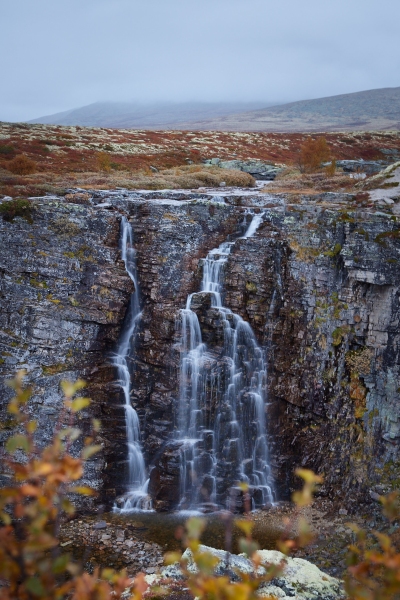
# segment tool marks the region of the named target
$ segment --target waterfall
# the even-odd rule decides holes
[[[235,242],[226,242],[210,252],[204,261],[201,294],[210,294],[211,309],[215,311],[223,330],[223,355],[219,360],[219,367],[213,371],[210,365],[215,364],[215,357],[203,342],[198,316],[191,307],[196,294],[189,295],[185,308],[180,312],[180,390],[175,440],[181,443],[180,492],[180,509],[210,509],[224,506],[238,482],[249,483],[253,506],[261,506],[273,501],[273,485],[268,456],[265,410],[266,360],[263,350],[259,347],[250,325],[223,305],[223,271]],[[254,215],[242,239],[248,239],[254,235],[263,218],[263,214]]]
[[[133,244],[133,235],[132,228],[126,217],[122,217],[121,226],[120,249],[126,270],[134,285],[134,292],[132,293],[120,340],[112,361],[117,370],[118,384],[123,392],[128,453],[128,490],[123,499],[123,504],[121,508],[114,508],[122,512],[137,509],[147,509],[151,508],[149,497],[147,493],[148,483],[143,455],[140,440],[140,425],[137,413],[131,404],[130,398],[131,380],[127,359],[134,345],[135,331],[141,316],[139,289],[137,281],[136,264],[136,254]]]

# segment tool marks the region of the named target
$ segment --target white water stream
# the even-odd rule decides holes
[[[143,509],[147,510],[151,508],[151,503],[147,492],[148,482],[140,438],[140,426],[138,416],[130,401],[131,377],[128,365],[128,356],[133,347],[136,328],[141,316],[140,301],[136,270],[136,253],[133,246],[133,234],[131,225],[126,218],[122,216],[120,245],[122,257],[126,270],[134,285],[134,291],[131,297],[126,319],[116,352],[112,359],[113,365],[117,368],[118,384],[123,391],[128,451],[128,490],[123,499],[123,505],[114,509],[125,513],[134,509]]]
[[[179,406],[175,441],[181,442],[181,476],[180,509],[210,509],[226,505],[231,489],[239,482],[247,482],[252,490],[253,506],[260,506],[273,501],[273,485],[268,455],[265,408],[266,362],[263,351],[258,345],[250,324],[223,305],[222,294],[224,268],[235,242],[226,242],[210,252],[204,261],[201,294],[211,294],[211,306],[216,312],[223,330],[223,356],[219,358],[219,366],[213,372],[209,365],[216,361],[203,341],[198,316],[191,308],[195,294],[189,295],[185,309],[181,310],[180,349],[181,353]],[[254,235],[263,218],[264,214],[256,214],[253,218],[242,239],[248,239]]]

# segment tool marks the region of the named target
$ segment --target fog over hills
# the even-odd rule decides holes
[[[248,112],[216,118],[212,120],[190,123],[190,128],[233,131],[300,132],[314,131],[369,130],[381,130],[400,129],[400,87],[377,89],[310,100],[300,101]]]
[[[177,129],[242,131],[291,132],[354,130],[377,130],[400,129],[400,87],[371,90],[316,99],[299,101],[270,107],[264,103],[163,103],[151,104],[100,102],[72,110],[43,117],[30,121],[32,123],[120,128],[153,129]]]
[[[97,127],[122,128],[153,129],[179,129],[182,123],[222,118],[229,115],[256,110],[266,106],[266,102],[230,103],[208,103],[204,102],[166,103],[151,103],[147,104],[123,102],[98,102],[83,107],[38,118],[30,121],[30,123],[36,123],[58,125],[75,125]]]

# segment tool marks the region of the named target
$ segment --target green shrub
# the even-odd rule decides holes
[[[326,256],[332,258],[333,258],[339,255],[341,251],[342,247],[340,243],[337,243],[332,250],[331,250],[324,252],[324,256]]]
[[[21,198],[13,200],[0,203],[0,214],[5,221],[11,222],[17,217],[21,217],[31,224],[33,222],[32,215],[32,206],[30,201]]]
[[[13,146],[11,145],[0,145],[0,155],[7,157],[9,157],[15,154],[15,150]]]

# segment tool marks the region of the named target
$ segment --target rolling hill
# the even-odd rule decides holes
[[[31,123],[58,125],[75,125],[93,127],[148,129],[182,129],[182,123],[223,118],[230,115],[254,110],[265,107],[265,103],[256,102],[242,103],[204,103],[200,102],[143,104],[135,103],[111,102],[98,102],[86,106],[32,120]]]
[[[31,123],[117,128],[195,130],[241,131],[289,132],[335,131],[358,130],[365,131],[396,130],[400,129],[400,87],[377,89],[316,99],[299,101],[276,106],[267,106],[261,103],[162,103],[145,105],[133,103],[100,102],[68,111],[35,119]]]
[[[213,119],[186,123],[187,129],[237,131],[296,132],[359,130],[363,131],[396,130],[400,129],[400,87],[378,89],[317,99],[300,101]]]

